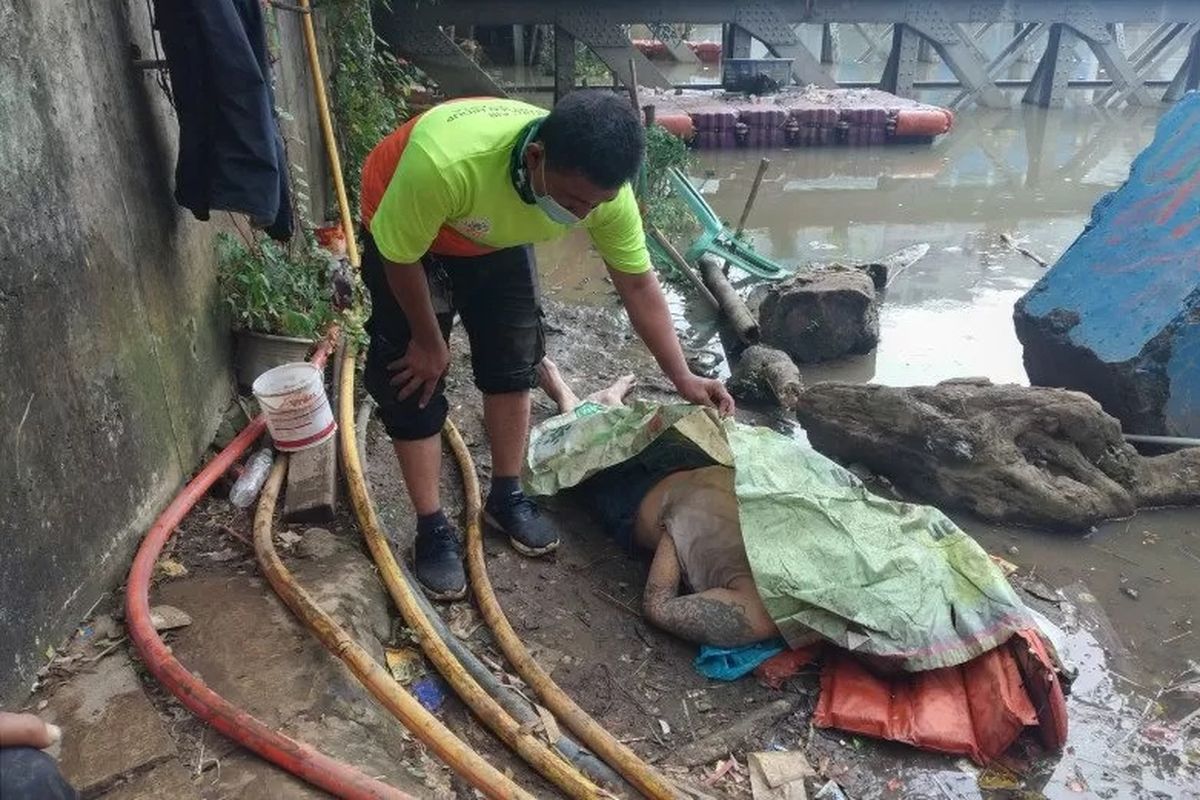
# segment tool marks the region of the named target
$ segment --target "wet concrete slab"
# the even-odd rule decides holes
[[[175,761],[167,761],[143,774],[138,775],[103,795],[104,800],[199,800],[203,797],[198,780],[185,769],[183,765]]]
[[[86,793],[99,791],[117,782],[127,774],[148,769],[177,755],[176,747],[158,713],[144,693],[132,663],[125,654],[114,654],[98,661],[93,670],[81,672],[51,697],[43,715],[45,719],[60,726],[64,732],[59,759],[64,776],[80,791]]]

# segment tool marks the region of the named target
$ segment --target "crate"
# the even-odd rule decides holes
[[[791,81],[792,59],[775,58],[767,59],[736,59],[732,58],[722,61],[722,86],[729,91],[761,94],[788,85]]]

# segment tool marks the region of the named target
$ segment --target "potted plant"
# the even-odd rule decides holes
[[[232,313],[236,338],[235,373],[240,386],[248,388],[259,374],[279,364],[304,360],[314,343],[338,316],[331,293],[331,276],[338,262],[332,254],[318,246],[308,231],[299,232],[289,244],[280,244],[258,233],[235,236],[225,233],[218,234],[217,249],[219,266],[218,277],[223,301]]]

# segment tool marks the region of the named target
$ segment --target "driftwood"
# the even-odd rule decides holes
[[[655,241],[666,253],[676,267],[705,301],[716,311],[720,312],[721,306],[697,273],[663,233],[657,227],[649,226],[649,233]]]
[[[1012,236],[1001,233],[1000,238],[1002,243],[1033,261],[1043,268],[1049,267],[1048,261],[1032,251],[1018,244]]]
[[[759,328],[758,323],[745,303],[730,283],[724,273],[724,262],[719,258],[711,254],[705,253],[698,260],[699,270],[704,283],[716,299],[720,309],[740,339],[747,344],[753,344],[759,341]]]
[[[744,229],[758,194],[765,173],[771,162],[765,157],[761,159],[754,181],[736,229],[735,236],[740,236]]]
[[[785,409],[795,409],[803,386],[798,368],[786,353],[763,345],[753,345],[742,352],[728,383],[730,391],[740,399],[778,404]]]
[[[1144,459],[1122,439],[1120,424],[1088,396],[1068,390],[992,384],[983,379],[963,379],[932,386],[903,388],[827,383],[808,388],[801,394],[796,412],[815,448],[844,463],[861,463],[923,499],[949,507],[966,508],[986,520],[1081,530],[1107,519],[1126,517],[1142,506],[1200,504],[1200,450]]]

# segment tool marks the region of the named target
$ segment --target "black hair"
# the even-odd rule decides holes
[[[547,166],[555,170],[580,173],[599,188],[615,189],[637,176],[645,148],[645,135],[639,113],[634,111],[627,98],[606,90],[579,90],[568,94],[556,104],[540,126],[537,138],[544,146]]]

